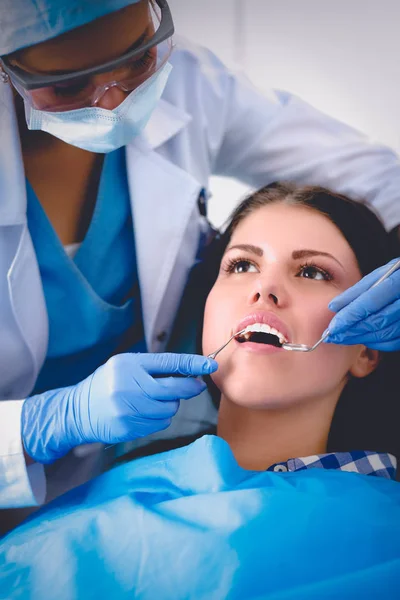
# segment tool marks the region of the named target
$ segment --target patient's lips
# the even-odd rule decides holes
[[[288,329],[281,319],[271,312],[263,312],[259,311],[249,315],[238,324],[234,331],[244,331],[236,339],[237,343],[243,344],[246,348],[264,352],[279,349],[283,343],[289,341],[289,334]]]

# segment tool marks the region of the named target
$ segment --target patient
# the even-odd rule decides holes
[[[288,352],[280,347],[282,341],[313,345],[328,326],[333,314],[326,308],[330,300],[390,258],[386,233],[376,217],[364,206],[321,188],[297,188],[275,183],[242,202],[203,273],[211,288],[204,308],[203,351],[206,355],[220,346],[234,333],[248,327],[245,335],[229,344],[218,356],[219,369],[212,377],[220,398],[217,436],[205,436],[186,447],[124,464],[54,501],[5,538],[0,545],[0,597],[49,599],[96,598],[184,599],[261,598],[397,598],[400,573],[400,485],[394,481],[396,462],[383,441],[369,445],[331,448],[332,421],[339,415],[345,387],[381,369],[379,352],[364,347],[323,344],[311,353]],[[212,271],[219,251],[223,255],[217,274]],[[376,398],[377,423],[384,398]],[[363,414],[358,415],[359,430],[364,426]]]
[[[237,210],[220,245],[223,253],[216,282],[208,297],[204,314],[203,351],[207,354],[222,345],[232,334],[250,323],[259,322],[273,327],[285,341],[313,345],[321,336],[333,316],[327,307],[331,299],[391,258],[387,236],[377,218],[364,206],[320,188],[297,189],[287,185],[273,184],[250,197]],[[268,340],[253,335],[260,343],[231,343],[218,357],[220,367],[213,377],[221,396],[217,434],[227,440],[241,467],[262,470],[275,462],[294,457],[326,453],[333,418],[339,398],[350,380],[353,394],[357,395],[357,379],[364,378],[376,370],[381,358],[378,352],[361,346],[341,346],[325,343],[312,353],[289,352],[263,343]],[[346,443],[356,443],[359,448],[394,450],[392,436],[386,436],[386,447],[376,431],[371,431],[366,412],[357,414],[359,429],[369,429],[363,433],[354,431]],[[349,450],[337,436],[329,440],[334,449]],[[374,398],[374,426],[378,429],[380,420]],[[341,407],[345,422],[349,417],[349,407]],[[388,357],[392,364],[398,363],[398,356]],[[344,426],[336,421],[335,426],[343,432]],[[381,393],[384,382],[380,381]]]

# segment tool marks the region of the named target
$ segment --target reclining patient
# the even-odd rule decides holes
[[[237,210],[220,243],[222,256],[215,282],[210,262],[202,269],[213,284],[204,308],[203,353],[213,352],[234,333],[246,329],[246,333],[229,344],[218,356],[219,369],[212,377],[220,397],[217,435],[206,435],[186,447],[125,463],[46,506],[0,542],[0,598],[63,599],[246,599],[398,598],[400,575],[400,484],[395,481],[396,460],[390,453],[390,441],[375,436],[362,402],[357,404],[353,446],[341,447],[343,436],[334,440],[334,431],[347,432],[343,389],[377,377],[387,358],[361,345],[343,346],[325,343],[310,353],[289,352],[280,347],[283,341],[313,345],[330,322],[329,300],[390,259],[386,235],[377,218],[364,206],[320,188],[297,188],[276,183],[249,197]],[[374,422],[391,421],[387,393],[373,399]]]

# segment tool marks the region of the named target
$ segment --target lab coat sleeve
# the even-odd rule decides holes
[[[23,401],[1,401],[0,406],[0,508],[10,508],[39,505],[45,501],[46,487],[44,469],[42,465],[35,463],[26,468],[26,466],[21,435],[21,412]]]
[[[215,56],[203,52],[203,107],[208,113],[210,149],[214,159],[213,173],[238,178],[256,189],[274,181],[292,181],[302,184],[316,184],[326,186],[372,206],[380,216],[389,231],[400,223],[400,161],[395,152],[386,147],[374,144],[366,137],[350,127],[324,114],[290,93],[278,91],[260,93],[244,76],[230,72]]]

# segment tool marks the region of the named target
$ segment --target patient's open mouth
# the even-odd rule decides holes
[[[276,329],[266,324],[259,323],[255,323],[246,327],[243,333],[236,337],[236,340],[240,343],[250,342],[281,347],[283,343],[288,341],[283,334]]]

